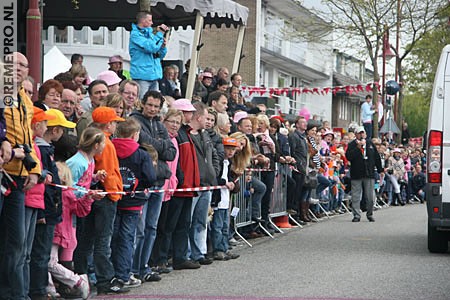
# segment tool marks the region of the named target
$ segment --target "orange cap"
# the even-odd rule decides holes
[[[92,118],[95,123],[99,123],[104,124],[115,121],[124,121],[126,120],[116,115],[116,111],[113,108],[109,107],[97,107],[92,113]]]
[[[43,110],[42,109],[35,106],[33,108],[33,112],[34,112],[32,120],[32,124],[46,120],[52,120],[56,118],[57,117],[48,114]]]
[[[223,145],[226,146],[230,146],[239,147],[240,145],[237,140],[237,139],[229,137],[225,137],[224,139],[223,137]]]

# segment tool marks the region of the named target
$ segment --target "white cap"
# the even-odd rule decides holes
[[[359,133],[364,132],[365,133],[366,132],[363,126],[360,126],[356,128],[354,132],[355,133]]]

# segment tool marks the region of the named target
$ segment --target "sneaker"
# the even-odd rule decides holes
[[[228,260],[232,257],[226,256],[228,255],[224,252],[220,251],[214,253],[214,260],[219,260],[221,261]]]
[[[137,287],[141,285],[142,283],[142,281],[141,280],[137,278],[132,274],[129,279],[129,280],[123,283],[124,285],[124,287],[131,288]]]
[[[90,288],[88,276],[87,274],[78,275],[80,276],[80,278],[78,282],[75,286],[75,288],[79,290],[81,295],[82,299],[88,299],[90,292]]]
[[[314,198],[310,198],[309,203],[310,205],[314,205],[319,203],[320,202],[319,199]]]
[[[360,222],[360,219],[356,217],[355,216],[352,220],[352,222]]]
[[[197,269],[201,267],[201,265],[197,262],[195,262],[191,260],[187,260],[179,264],[173,264],[173,268],[174,270],[191,269]]]
[[[236,259],[240,257],[240,255],[232,252],[231,251],[227,251],[226,254],[229,258],[230,259]]]
[[[114,294],[120,294],[129,292],[130,290],[129,288],[124,286],[124,283],[120,280],[116,278],[113,278],[107,285],[101,286],[97,286],[97,295]]]
[[[173,269],[174,268],[170,267],[166,264],[161,264],[157,266],[154,271],[160,274],[166,274],[170,273]]]
[[[157,272],[150,272],[146,274],[145,274],[143,278],[146,282],[156,282],[161,280],[161,278]]]
[[[209,265],[213,263],[213,259],[209,258],[201,257],[203,258],[198,259],[197,262],[201,265]]]
[[[233,246],[237,246],[239,243],[234,237],[230,239],[229,240],[229,245]]]

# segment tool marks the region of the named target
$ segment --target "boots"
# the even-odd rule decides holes
[[[301,213],[300,220],[304,222],[311,222],[311,220],[308,215],[309,205],[309,203],[307,202],[302,202],[304,201],[300,202],[300,209]]]

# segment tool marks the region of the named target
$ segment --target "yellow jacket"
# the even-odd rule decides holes
[[[16,147],[17,144],[28,144],[31,150],[30,154],[37,164],[35,168],[30,171],[29,173],[41,175],[41,170],[40,163],[33,146],[31,123],[33,116],[33,104],[29,97],[25,93],[22,87],[19,92],[19,101],[11,105],[5,105],[4,111],[4,115],[6,123],[6,138],[11,144],[12,148]],[[11,175],[21,176],[25,177],[29,175],[28,171],[25,168],[21,160],[14,158],[12,160],[3,166],[4,170]]]

